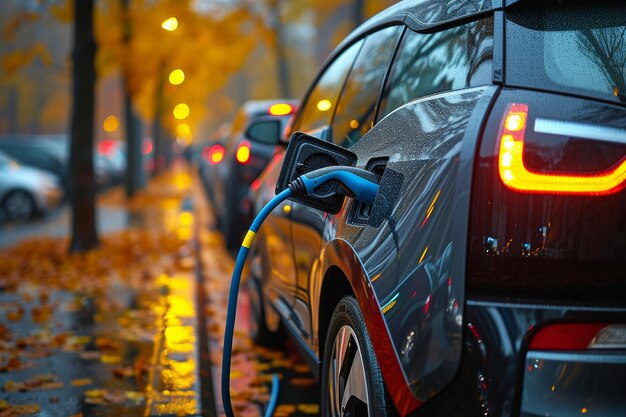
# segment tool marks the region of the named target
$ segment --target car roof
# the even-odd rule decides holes
[[[335,51],[341,50],[366,34],[378,28],[399,24],[403,24],[415,31],[423,31],[456,21],[466,19],[472,16],[482,14],[502,7],[501,0],[471,0],[467,1],[453,0],[404,0],[382,11],[365,22],[348,35],[338,46]]]

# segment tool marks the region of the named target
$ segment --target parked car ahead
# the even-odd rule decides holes
[[[246,199],[248,188],[262,171],[280,143],[281,137],[297,103],[292,100],[276,100],[250,101],[243,104],[235,116],[231,129],[223,142],[210,144],[203,153],[205,159],[213,166],[203,169],[204,179],[214,212],[224,236],[228,249],[234,249],[238,247],[250,221],[251,202]]]
[[[321,381],[321,416],[479,416],[522,416],[623,415],[626,405],[626,143],[625,6],[624,2],[516,1],[502,9],[487,1],[442,5],[441,1],[402,2],[363,24],[337,47],[307,92],[293,124],[293,131],[307,132],[351,150],[358,156],[357,166],[381,174],[381,193],[397,194],[397,200],[385,211],[381,205],[368,207],[347,197],[339,214],[331,215],[288,200],[277,208],[260,229],[252,254],[250,287],[255,340],[273,342],[280,323],[291,333]],[[259,208],[272,197],[282,158],[278,154],[264,173],[257,191]]]
[[[42,170],[21,165],[11,159],[7,155],[0,152],[0,208],[3,218],[10,220],[23,220],[28,219],[39,213],[44,213],[57,205],[61,198],[62,194],[58,179],[54,176]]]

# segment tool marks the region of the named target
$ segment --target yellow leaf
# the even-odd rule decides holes
[[[76,387],[82,387],[80,386],[90,385],[93,383],[92,379],[88,378],[83,378],[81,379],[75,379],[71,381],[71,384]]]

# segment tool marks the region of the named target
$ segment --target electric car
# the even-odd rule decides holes
[[[626,4],[615,1],[423,1],[403,1],[362,24],[335,49],[306,93],[291,128],[350,149],[357,157],[356,166],[380,175],[380,199],[370,207],[347,197],[336,215],[288,199],[263,224],[255,241],[248,283],[252,302],[253,336],[258,343],[274,343],[282,326],[295,339],[321,382],[321,416],[521,416],[624,415],[626,408],[626,139]],[[281,167],[307,168],[277,154],[255,188],[259,209],[272,197]]]
[[[265,167],[278,146],[286,125],[296,107],[296,100],[275,99],[271,100],[249,101],[243,104],[235,116],[230,131],[223,141],[214,143],[204,151],[204,157],[211,166],[202,169],[203,179],[216,217],[224,236],[226,246],[230,249],[237,248],[248,224],[252,204],[246,199],[248,187],[255,180]]]

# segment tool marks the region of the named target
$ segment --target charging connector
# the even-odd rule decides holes
[[[291,196],[312,194],[320,187],[329,182],[333,181],[338,183],[342,192],[346,195],[369,205],[374,203],[379,187],[380,177],[372,172],[357,168],[342,166],[334,166],[316,170],[301,176],[292,182],[289,187],[281,192],[266,204],[253,221],[244,239],[237,256],[230,286],[224,340],[222,363],[221,388],[222,398],[225,413],[227,417],[234,417],[230,396],[230,381],[232,346],[238,296],[241,277],[246,258],[255,236],[264,220],[280,204]],[[271,417],[277,402],[278,392],[278,378],[274,375],[272,379],[272,395],[264,416]]]

